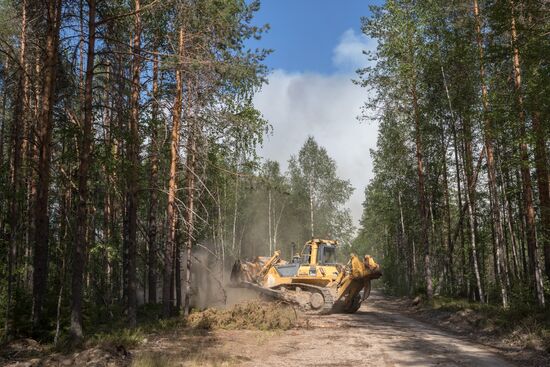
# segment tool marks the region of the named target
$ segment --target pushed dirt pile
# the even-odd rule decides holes
[[[293,308],[283,303],[277,302],[268,302],[257,300],[237,304],[227,309],[223,309],[209,308],[200,312],[192,313],[189,317],[188,321],[190,327],[198,329],[224,329],[233,330],[237,329],[260,330],[287,330],[295,326],[298,321],[298,315]]]

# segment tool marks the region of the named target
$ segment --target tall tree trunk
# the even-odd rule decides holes
[[[454,242],[451,236],[451,220],[448,177],[447,168],[447,163],[445,139],[445,133],[442,128],[441,144],[442,142],[443,175],[444,205],[446,233],[443,240],[445,248],[447,249],[447,265],[449,273],[449,282],[451,295],[454,293],[454,285],[455,281],[453,256],[454,258]]]
[[[503,192],[505,219],[505,223],[510,237],[512,254],[513,264],[514,265],[513,278],[520,279],[522,278],[522,273],[520,265],[519,260],[517,249],[517,235],[514,229],[514,221],[512,208],[510,198],[510,177],[508,168],[501,168],[503,180]]]
[[[285,203],[284,201],[281,205],[281,207],[278,216],[277,216],[274,224],[273,235],[273,240],[272,242],[274,245],[275,246],[277,242],[278,234],[278,230],[281,219],[284,212],[285,207]],[[275,209],[273,212],[273,217],[275,214]],[[295,255],[293,254],[291,254],[291,257]]]
[[[127,135],[127,124],[125,112],[127,108],[125,97],[125,88],[126,84],[125,73],[125,61],[122,55],[119,54],[115,56],[114,74],[115,82],[114,80],[116,94],[113,102],[116,119],[116,123],[112,128],[113,132],[118,131],[113,136],[112,148],[110,156],[117,162],[122,162],[124,159],[124,139],[120,138],[118,134]],[[127,267],[126,245],[127,243],[127,226],[126,203],[126,196],[122,195],[113,195],[112,208],[111,233],[117,239],[113,242],[122,243],[122,258],[122,269],[118,266],[113,267],[117,273],[116,277],[117,282],[113,286],[113,294],[116,294],[124,305],[126,301]],[[111,177],[113,183],[117,183],[124,184],[124,174],[114,170]],[[117,167],[123,167],[124,162]]]
[[[195,125],[197,122],[192,115],[189,121],[189,126],[186,153],[187,151],[186,174],[187,201],[186,210],[186,226],[187,230],[186,237],[186,268],[185,272],[186,276],[185,287],[184,312],[185,316],[189,315],[191,291],[191,276],[192,254],[192,248],[194,240],[194,218],[195,214],[194,209],[196,172],[195,174],[196,152],[196,139],[197,129]]]
[[[444,186],[445,207],[446,215],[447,235],[446,240],[448,244],[448,261],[450,277],[451,293],[454,293],[454,277],[455,279],[453,262],[454,250],[454,241],[451,237],[451,223],[448,182],[447,171],[447,164],[445,140],[445,132],[443,128],[442,131],[443,164]],[[445,72],[442,57],[440,51],[441,67],[441,72],[451,117],[451,129],[453,134],[453,138],[455,158],[457,178],[459,208],[462,208],[460,181],[460,172],[458,163],[457,148],[457,143],[455,125],[455,115],[453,109]],[[461,219],[459,224],[462,243],[463,245],[463,222]]]
[[[88,196],[88,173],[90,165],[90,158],[92,135],[93,103],[93,88],[95,49],[95,21],[96,5],[95,0],[88,0],[88,43],[84,91],[84,118],[82,126],[82,133],[79,152],[78,196],[75,247],[73,252],[72,265],[72,275],[71,288],[72,292],[71,305],[71,319],[70,334],[75,340],[79,340],[83,338],[82,315],[83,279],[86,255],[88,246],[86,233],[88,228],[88,210],[87,206]]]
[[[31,92],[30,65],[27,60],[29,52],[27,36],[29,26],[28,19],[28,9],[32,9],[27,0],[23,0],[22,7],[26,13],[22,16],[21,47],[25,46],[25,50],[21,53],[20,64],[24,72],[23,83],[23,133],[21,149],[22,160],[21,175],[23,181],[19,183],[21,191],[20,196],[24,193],[27,194],[23,188],[26,188],[29,180],[34,174],[32,167],[33,162],[30,161],[28,153],[31,140],[30,138],[31,132],[34,128],[33,123],[36,119],[36,115],[32,116],[31,103]],[[30,229],[31,225],[29,220],[30,205],[26,200],[22,200],[22,204],[20,221],[23,224],[24,232],[22,237],[18,243],[16,263],[24,263],[23,254],[28,249]],[[18,285],[20,282],[20,277],[16,276]]]
[[[59,37],[62,8],[62,0],[48,0],[46,13],[47,23],[43,78],[42,99],[37,129],[38,161],[38,168],[37,187],[35,208],[33,275],[33,292],[32,319],[35,330],[42,323],[43,305],[47,290],[48,264],[49,238],[49,216],[48,211],[50,176],[51,144],[53,125],[53,112],[55,100],[57,81],[56,76],[57,72]]]
[[[465,162],[464,169],[470,171],[470,173],[466,172],[467,182],[468,186],[465,191],[466,199],[465,197],[469,221],[470,244],[472,253],[472,261],[473,269],[476,280],[476,284],[478,292],[479,301],[484,304],[484,296],[480,268],[478,261],[477,244],[477,227],[475,217],[475,201],[473,197],[475,193],[475,184],[477,181],[474,175],[470,160],[470,163]]]
[[[427,298],[431,300],[433,297],[433,288],[430,259],[430,245],[428,235],[428,213],[426,205],[425,185],[423,153],[420,113],[418,104],[418,100],[415,77],[413,79],[411,89],[411,93],[415,125],[415,133],[416,155],[417,165],[418,187],[419,205],[422,231],[421,232],[421,236],[424,248],[424,272]]]
[[[523,207],[524,205],[522,198],[522,194],[521,190],[516,190],[515,200],[517,208],[516,222],[519,222],[519,231],[521,259],[523,266],[523,274],[524,278],[529,277],[529,266],[525,247],[526,243],[526,231],[525,216],[523,215],[524,211]],[[515,178],[514,187],[519,186],[519,182],[521,181],[519,169],[518,167],[514,170]]]
[[[422,137],[422,128],[420,108],[418,101],[417,80],[417,71],[415,61],[414,30],[413,33],[407,35],[408,57],[407,61],[411,70],[409,90],[413,111],[415,141],[418,185],[418,191],[419,211],[421,222],[421,240],[423,245],[424,255],[424,274],[426,290],[426,296],[430,301],[433,297],[433,283],[431,269],[431,254],[429,234],[429,209],[426,202],[425,181],[425,174]]]
[[[112,88],[112,77],[111,79],[112,69],[110,62],[107,66],[107,78],[105,82],[106,87],[103,92],[103,104],[105,107],[103,110],[103,137],[106,146],[105,149],[108,159],[111,158],[113,146],[112,117],[113,103],[108,88]],[[103,242],[108,243],[113,241],[113,233],[112,229],[113,225],[113,214],[112,204],[113,200],[111,184],[112,176],[110,168],[104,166],[102,170],[104,176],[103,178],[106,183],[103,201]],[[105,294],[105,298],[108,305],[112,303],[112,290],[113,284],[111,259],[108,247],[104,247],[103,251],[104,263],[103,271],[105,272],[106,285]]]
[[[8,96],[8,91],[5,85],[2,89],[2,110],[0,116],[1,120],[0,131],[0,166],[4,166],[4,140],[6,127],[7,123],[6,112]],[[5,70],[9,70],[10,66],[10,60],[7,55],[5,60],[4,65]]]
[[[137,301],[136,297],[137,285],[136,263],[137,259],[137,219],[140,163],[139,162],[139,110],[141,59],[141,27],[140,0],[135,0],[134,31],[132,57],[132,80],[130,104],[131,112],[129,123],[128,159],[129,163],[129,167],[127,187],[128,191],[127,196],[127,218],[128,232],[126,250],[127,248],[127,272],[128,276],[127,283],[127,306],[128,325],[132,328],[136,326]]]
[[[477,0],[473,0],[476,38],[479,57],[480,78],[482,99],[484,124],[483,128],[484,132],[484,141],[486,153],[489,185],[489,191],[491,198],[491,210],[495,235],[494,236],[494,243],[497,262],[497,266],[495,272],[497,282],[500,286],[502,304],[504,308],[508,308],[508,291],[502,275],[502,250],[504,238],[500,214],[499,201],[499,196],[497,190],[497,183],[493,144],[493,135],[492,122],[489,113],[489,107],[488,92],[485,77],[485,71],[482,28],[479,6]]]
[[[173,276],[172,270],[173,268],[173,261],[172,256],[175,243],[177,219],[176,197],[177,183],[177,164],[179,160],[179,155],[178,151],[179,143],[181,115],[182,109],[183,87],[181,64],[183,58],[184,44],[184,31],[181,27],[179,31],[178,52],[178,61],[175,72],[176,86],[173,110],[172,113],[173,119],[171,136],[170,159],[170,172],[168,188],[167,218],[168,226],[167,242],[164,251],[163,284],[163,317],[169,317],[171,310],[171,295],[170,286]]]
[[[535,134],[535,159],[538,190],[539,194],[541,222],[541,229],[539,239],[544,251],[546,277],[550,280],[550,184],[548,166],[548,154],[545,143],[547,140],[540,118],[540,112],[536,111],[533,114],[533,127]]]
[[[178,217],[178,222],[177,226],[175,244],[173,258],[174,256],[174,282],[176,305],[176,311],[179,312],[182,307],[182,288],[181,265],[181,250],[182,234],[180,228],[180,221]]]
[[[32,118],[29,122],[28,134],[27,137],[29,141],[25,154],[27,155],[26,160],[30,167],[38,167],[39,155],[38,128],[40,119],[41,103],[41,92],[43,85],[43,70],[41,66],[41,55],[37,51],[34,60],[34,80],[32,84],[33,94]],[[31,289],[33,280],[31,262],[32,253],[34,248],[34,242],[36,230],[36,220],[35,216],[36,210],[37,193],[38,173],[36,169],[29,169],[27,180],[27,212],[26,214],[28,226],[27,235],[24,254],[22,254],[24,259],[24,284],[27,289]]]
[[[522,182],[524,207],[524,214],[526,222],[527,242],[531,280],[533,283],[537,300],[540,306],[544,306],[545,302],[543,284],[541,276],[538,255],[535,224],[535,213],[531,180],[527,141],[526,126],[526,122],[521,81],[521,71],[519,49],[517,43],[517,34],[514,7],[514,1],[510,0],[511,12],[511,31],[513,55],[514,86],[515,90],[516,103],[518,111],[520,147],[520,166]]]
[[[509,267],[509,256],[508,252],[509,246],[507,239],[506,239],[504,227],[506,222],[506,216],[504,210],[504,205],[502,202],[504,201],[505,191],[503,182],[502,169],[498,169],[502,166],[501,164],[501,155],[500,151],[501,147],[498,143],[495,147],[495,153],[496,159],[495,164],[495,168],[497,176],[497,190],[502,194],[499,198],[499,209],[502,226],[502,237],[503,239],[501,248],[502,248],[500,261],[502,262],[502,266],[501,270],[502,274],[502,278],[506,285],[507,289],[511,289],[510,282]]]
[[[13,152],[10,164],[10,175],[9,180],[11,188],[9,195],[9,230],[7,235],[9,245],[8,248],[7,300],[5,324],[5,334],[9,340],[15,336],[14,293],[14,289],[16,285],[16,277],[15,270],[18,256],[17,252],[18,231],[18,227],[21,227],[20,220],[20,201],[21,179],[20,174],[22,159],[22,152],[24,151],[22,131],[25,124],[26,126],[26,108],[25,101],[27,97],[27,87],[28,79],[26,75],[27,69],[26,65],[27,27],[27,5],[26,0],[22,4],[22,25],[20,39],[19,64],[18,81],[13,116],[11,136],[12,142],[11,147]],[[6,92],[4,89],[4,98]],[[2,135],[0,139],[4,139]]]
[[[56,316],[56,325],[54,339],[54,345],[58,345],[61,328],[61,309],[65,286],[67,255],[67,244],[69,241],[69,233],[70,231],[68,223],[69,210],[70,210],[72,202],[71,195],[72,190],[67,189],[62,196],[60,206],[60,214],[61,218],[60,229],[61,255],[59,259],[58,259],[60,271],[59,280],[58,279],[59,286],[57,299]],[[63,144],[63,150],[66,149],[65,144]]]
[[[453,119],[451,125],[453,137],[454,160],[455,166],[457,187],[457,191],[458,207],[461,208],[463,207],[462,193],[461,174],[461,169],[459,161],[459,155],[458,142],[456,130],[456,123],[454,118]],[[463,222],[462,221],[459,223],[460,229],[461,253],[464,254],[465,248],[465,235]],[[461,289],[462,291],[465,281],[465,274],[464,269],[467,265],[463,262],[461,267],[462,273],[460,283]]]
[[[272,194],[271,187],[269,187],[268,190],[268,234],[269,252],[270,256],[273,252],[272,229]]]
[[[158,196],[157,192],[158,180],[158,130],[159,108],[158,97],[159,99],[159,61],[158,50],[155,49],[153,57],[153,74],[152,99],[151,126],[150,157],[150,195],[148,223],[148,245],[149,249],[148,258],[148,286],[149,290],[148,299],[148,303],[157,303],[157,226]]]
[[[469,116],[465,116],[462,127],[463,141],[462,148],[463,170],[466,181],[465,197],[467,209],[470,245],[472,253],[471,259],[471,263],[476,280],[476,284],[478,292],[479,301],[483,303],[485,299],[482,284],[477,247],[478,231],[476,199],[476,184],[478,171],[474,172],[473,162],[472,133],[472,124]]]
[[[313,191],[313,187],[314,186],[310,185],[309,190],[309,194],[310,214],[310,223],[311,237],[313,240],[314,236],[314,204]]]
[[[233,215],[232,234],[232,246],[231,244],[232,255],[238,258],[240,255],[240,253],[237,253],[235,249],[237,232],[237,225],[239,197],[239,192],[240,176],[238,172],[239,163],[239,159],[237,154],[236,169],[237,173],[235,178],[234,201],[234,211]]]
[[[222,211],[222,207],[221,196],[218,188],[216,191],[216,196],[217,218],[217,230],[219,241],[219,248],[218,253],[221,257],[220,266],[220,278],[223,284],[224,279],[225,267],[225,233],[224,228],[225,218],[222,212],[225,212],[225,210]],[[224,188],[224,194],[225,192],[225,186]]]
[[[408,255],[409,248],[404,218],[402,200],[401,198],[402,194],[400,190],[398,193],[398,203],[400,218],[399,224],[403,239],[403,246],[406,250],[405,251],[407,258],[407,263],[408,272],[407,270],[408,284],[408,291],[410,295],[414,290],[414,274],[412,271],[413,268],[411,263],[412,255],[412,251]]]

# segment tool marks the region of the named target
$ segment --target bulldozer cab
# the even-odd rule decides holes
[[[306,265],[332,265],[336,264],[336,255],[337,241],[326,240],[322,240],[314,239],[306,243],[302,251],[301,256],[301,264]]]

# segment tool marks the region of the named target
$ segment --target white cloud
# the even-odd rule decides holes
[[[369,50],[374,50],[377,44],[376,41],[362,34],[356,34],[353,29],[347,29],[342,35],[339,43],[333,50],[332,63],[341,71],[354,71],[359,68],[367,66],[370,62],[368,56],[362,51]]]
[[[364,189],[372,177],[372,159],[368,151],[376,145],[378,126],[375,122],[361,123],[356,119],[361,113],[361,108],[368,97],[367,90],[350,82],[356,76],[354,72],[356,68],[368,65],[368,58],[361,52],[365,49],[375,49],[375,42],[362,35],[356,35],[351,29],[342,34],[340,42],[333,50],[333,62],[339,71],[329,75],[314,73],[290,73],[283,70],[276,70],[269,76],[269,83],[254,97],[254,104],[273,127],[273,134],[267,137],[259,150],[260,156],[279,161],[282,169],[287,170],[289,156],[297,153],[309,135],[313,136],[319,144],[325,147],[328,153],[337,163],[339,177],[350,180],[355,190],[348,204],[356,225],[362,215],[362,203],[364,199]]]
[[[351,83],[349,75],[339,74],[327,76],[316,74],[291,74],[278,69],[269,77],[269,82],[255,98],[255,105],[271,123],[273,127],[273,134],[267,137],[259,152],[263,157],[279,161],[283,169],[287,169],[287,162],[290,156],[297,153],[309,135],[314,136],[318,143],[326,148],[329,154],[337,163],[339,176],[350,180],[355,189],[349,203],[354,220],[356,224],[361,217],[364,188],[372,177],[372,160],[368,151],[376,145],[377,127],[375,123],[361,123],[356,119],[367,96],[365,90]]]

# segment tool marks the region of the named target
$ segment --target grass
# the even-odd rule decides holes
[[[437,297],[430,303],[423,304],[434,310],[443,311],[457,315],[460,321],[467,323],[473,328],[495,334],[502,338],[505,342],[518,347],[550,352],[550,309],[538,307],[529,303],[516,301],[508,309],[504,309],[499,305],[474,303],[467,300],[442,297]]]
[[[93,335],[86,340],[85,345],[87,348],[96,347],[108,348],[113,346],[128,349],[135,347],[142,343],[146,337],[146,334],[142,328],[138,328],[134,329],[127,329],[115,330],[109,333],[99,333]]]

